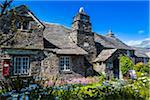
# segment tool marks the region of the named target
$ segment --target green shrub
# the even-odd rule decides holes
[[[142,62],[137,63],[134,67],[135,71],[138,72],[149,74],[150,70],[150,60],[147,64],[143,64]]]
[[[124,77],[128,72],[128,70],[129,70],[133,69],[134,65],[132,61],[129,57],[125,56],[121,56],[119,59],[120,61],[120,65],[121,71]]]
[[[134,70],[138,72],[141,72],[142,67],[144,67],[144,64],[141,62],[137,63],[134,67]]]
[[[141,70],[144,74],[145,73],[149,74],[150,70],[150,59],[148,63],[144,65],[145,66],[141,68]]]
[[[104,80],[105,82],[106,76],[102,73],[100,73],[98,77],[99,77],[99,81],[101,84]]]

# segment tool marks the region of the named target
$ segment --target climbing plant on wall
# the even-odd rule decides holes
[[[124,77],[127,73],[128,71],[129,70],[133,69],[134,65],[132,61],[129,57],[125,56],[122,56],[119,58],[121,71]]]

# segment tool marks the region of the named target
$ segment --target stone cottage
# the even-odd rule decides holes
[[[119,66],[119,62],[118,57],[121,55],[128,55],[131,59],[135,60],[135,50],[128,46],[122,42],[111,32],[110,30],[106,36],[101,35],[92,31],[92,25],[90,21],[90,17],[85,13],[83,8],[80,8],[79,12],[73,17],[72,28],[67,28],[61,25],[46,23],[41,22],[26,6],[22,5],[15,8],[17,18],[16,20],[16,16],[13,21],[16,26],[16,31],[12,31],[10,30],[12,19],[14,16],[11,12],[7,19],[5,15],[1,17],[0,22],[1,23],[0,28],[1,39],[0,42],[0,69],[1,77],[10,77],[14,78],[18,76],[25,78],[32,77],[35,79],[41,79],[39,78],[49,79],[55,76],[59,76],[60,79],[69,79],[81,77],[92,76],[94,75],[95,71],[105,73],[108,77],[113,76],[119,78],[120,71]],[[17,19],[19,18],[22,20]]]

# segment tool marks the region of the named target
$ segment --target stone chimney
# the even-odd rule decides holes
[[[115,37],[114,34],[113,35],[111,28],[106,35],[107,36],[111,37]]]
[[[80,7],[79,11],[75,16],[74,18],[73,16],[72,28],[72,32],[70,33],[70,37],[71,37],[74,43],[75,43],[83,49],[88,52],[88,55],[86,56],[86,60],[90,61],[90,62],[94,60],[96,56],[96,50],[94,38],[94,33],[92,31],[92,25],[90,21],[90,16],[87,14],[85,12],[83,7]]]

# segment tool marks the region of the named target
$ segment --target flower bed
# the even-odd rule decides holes
[[[78,99],[80,100],[89,99],[93,100],[97,99],[104,100],[104,99],[111,100],[120,100],[122,99],[127,100],[131,100],[135,99],[140,100],[149,100],[150,98],[149,94],[150,90],[149,91],[150,83],[150,78],[146,77],[142,77],[144,78],[140,78],[137,80],[131,81],[133,80],[126,81],[126,82],[121,80],[115,81],[111,81],[107,82],[107,81],[102,83],[90,84],[82,85],[84,84],[68,84],[61,86],[50,87],[45,89],[45,92],[41,91],[40,93],[38,89],[31,93],[35,95],[31,95],[29,96],[33,98],[36,97],[34,96],[39,97],[40,94],[40,97],[42,99],[48,97],[48,96],[54,99],[61,100],[74,100]],[[41,94],[43,93],[48,93],[46,94]]]
[[[82,100],[86,99],[95,100],[99,99],[102,100],[136,100],[149,100],[150,98],[149,94],[150,90],[149,88],[150,86],[150,77],[148,77],[144,76],[146,77],[141,77],[136,80],[131,80],[129,79],[125,81],[124,80],[108,81],[98,82],[89,84],[88,83],[93,81],[93,79],[86,79],[74,80],[71,82],[78,82],[80,83],[61,84],[61,86],[57,85],[54,85],[46,87],[34,85],[29,86],[28,88],[22,89],[21,90],[19,93],[15,91],[11,91],[1,95],[6,96],[8,96],[12,98],[14,98],[12,97],[19,98],[15,96],[20,96],[22,98],[25,96],[30,99],[35,100],[39,99],[40,100],[54,100],[52,99],[59,100]],[[95,82],[95,79],[94,81]]]

